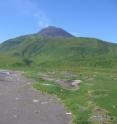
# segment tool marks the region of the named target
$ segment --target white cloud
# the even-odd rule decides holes
[[[48,26],[50,22],[49,19],[45,13],[40,9],[39,8],[36,3],[35,3],[31,0],[17,0],[21,7],[21,11],[22,9],[24,13],[28,14],[32,14],[33,17],[36,18],[37,22],[37,26],[40,28],[47,27]]]
[[[43,28],[49,26],[50,21],[46,15],[44,15],[46,14],[41,11],[39,12],[34,15],[35,17],[36,19],[37,17],[38,22],[38,26],[39,28]]]
[[[40,3],[36,3],[32,0],[7,0],[10,4],[12,8],[12,10],[13,8],[15,12],[16,11],[21,14],[24,14],[25,16],[29,16],[35,19],[38,27],[41,28],[45,27],[49,25],[50,21],[48,17],[45,12],[40,9],[38,4]]]
[[[47,21],[43,20],[44,21],[40,20],[38,23],[38,26],[41,28],[48,27],[49,25]]]

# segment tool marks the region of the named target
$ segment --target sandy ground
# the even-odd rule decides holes
[[[9,72],[11,73],[4,76],[3,75],[5,74],[0,75],[0,124],[71,124],[71,115],[66,115],[67,111],[65,109],[63,104],[58,101],[56,97],[50,95],[44,94],[32,88],[32,81],[27,79],[19,73],[17,72]]]

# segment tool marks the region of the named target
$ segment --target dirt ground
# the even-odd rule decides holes
[[[11,72],[9,73],[0,75],[0,124],[71,124],[71,115],[70,115],[66,113],[70,113],[64,108],[64,105],[59,101],[58,101],[56,97],[50,95],[44,94],[32,88],[32,81],[27,79],[18,72]]]

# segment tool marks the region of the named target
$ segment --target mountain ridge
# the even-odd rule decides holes
[[[29,60],[31,59],[35,65],[42,65],[42,63],[48,64],[48,63],[57,65],[57,63],[60,65],[67,65],[68,63],[73,66],[77,65],[78,66],[88,66],[86,65],[95,66],[104,66],[107,64],[108,66],[112,66],[115,65],[116,61],[117,53],[117,44],[112,43],[108,42],[98,39],[94,38],[74,37],[60,37],[36,34],[30,34],[32,35],[28,35],[22,36],[8,40],[0,45],[0,55],[4,54],[14,58],[15,57],[21,60],[27,59]]]

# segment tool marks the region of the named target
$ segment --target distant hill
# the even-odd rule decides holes
[[[106,42],[98,39],[92,38],[75,37],[62,29],[54,27],[48,27],[44,29],[43,29],[38,33],[30,35],[23,36],[8,40],[4,42],[0,45],[0,54],[3,54],[20,59],[21,60],[31,60],[34,65],[43,66],[41,65],[48,66],[93,66],[91,67],[97,66],[106,67],[111,67],[116,66],[117,59],[117,45],[112,43]],[[27,62],[29,61],[24,61]],[[16,65],[18,64],[17,62]]]

